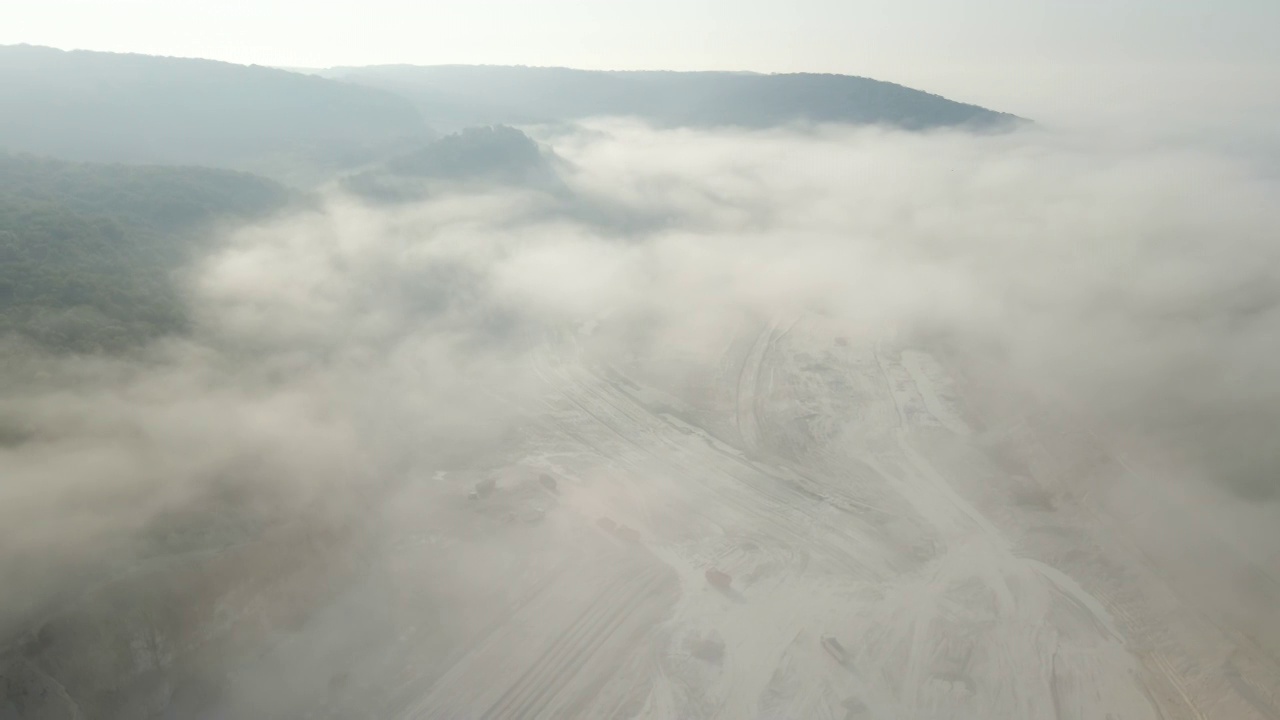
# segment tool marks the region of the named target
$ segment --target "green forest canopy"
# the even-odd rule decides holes
[[[432,138],[412,103],[383,90],[278,69],[205,60],[17,46],[0,46],[0,95],[5,109],[0,113],[0,151],[21,152],[79,161],[216,166],[291,178],[304,170],[324,171],[362,165]]]
[[[247,219],[262,216],[288,203],[290,192],[274,182],[243,173],[199,168],[79,164],[0,153],[0,335],[17,333],[49,348],[74,351],[119,350],[160,335],[185,329],[187,317],[180,294],[173,281],[173,272],[193,257],[213,224],[228,219]]]
[[[913,130],[947,127],[987,130],[1006,128],[1025,122],[1017,117],[891,83],[847,75],[799,73],[771,75],[739,72],[621,72],[542,67],[449,65],[445,66],[379,66],[329,69],[319,72],[326,76],[389,91],[414,102],[425,121],[438,131],[448,132],[474,125],[567,123],[594,116],[632,116],[660,126],[710,127],[725,126],[760,128],[799,123],[877,124]]]

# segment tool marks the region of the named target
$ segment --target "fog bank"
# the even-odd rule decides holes
[[[1280,245],[1280,180],[1234,155],[1038,129],[984,136],[827,127],[756,132],[660,131],[624,121],[598,121],[579,128],[534,130],[563,160],[569,199],[516,188],[449,194],[397,205],[371,205],[334,191],[318,207],[238,230],[185,277],[197,329],[124,359],[48,357],[12,341],[3,345],[6,373],[0,417],[0,574],[11,579],[0,607],[0,636],[15,644],[100,582],[145,595],[150,565],[223,552],[291,524],[333,532],[375,567],[403,532],[431,532],[431,523],[469,523],[455,501],[471,488],[445,480],[508,465],[556,425],[554,409],[575,391],[571,371],[548,372],[551,357],[645,381],[671,410],[726,443],[704,391],[739,329],[821,318],[848,346],[925,348],[958,377],[954,400],[982,442],[1004,436],[1031,419],[1081,431],[1118,462],[1091,501],[1116,510],[1164,490],[1214,503],[1191,528],[1157,502],[1135,532],[1162,538],[1173,530],[1225,540],[1244,565],[1275,578],[1280,457],[1271,436],[1280,424]],[[1257,601],[1224,586],[1204,606],[1246,624]],[[1188,556],[1173,578],[1204,577],[1206,559]],[[743,452],[760,462],[786,453],[765,441]],[[1269,652],[1280,652],[1275,627],[1252,627]],[[670,492],[655,481],[648,498]]]

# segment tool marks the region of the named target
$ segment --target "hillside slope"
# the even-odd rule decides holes
[[[488,66],[379,66],[359,68],[332,68],[319,74],[394,92],[413,101],[429,124],[445,132],[472,125],[548,123],[602,115],[633,115],[661,125],[770,127],[795,122],[842,122],[862,124],[884,124],[910,129],[958,126],[987,128],[1018,122],[1015,117],[897,85],[860,77],[825,74],[765,74],[722,72],[612,72],[551,68]]]
[[[556,159],[554,153],[517,129],[499,125],[468,128],[458,133],[448,135],[411,152],[395,157],[380,165],[344,179],[343,188],[367,199],[390,201],[419,199],[442,189],[485,186],[534,188],[554,192],[562,191],[564,187],[555,169]]]
[[[45,346],[65,350],[115,350],[185,327],[185,308],[169,275],[199,250],[204,231],[216,223],[259,217],[287,203],[291,193],[274,182],[248,174],[201,168],[81,164],[0,153],[0,335],[16,333]]]
[[[276,69],[203,60],[80,51],[67,52],[35,46],[0,46],[0,97],[4,98],[5,112],[0,113],[0,150],[48,155],[77,161],[208,165],[285,174],[301,163],[325,167],[358,164],[404,142],[421,140],[429,133],[415,109],[406,101],[379,90]]]

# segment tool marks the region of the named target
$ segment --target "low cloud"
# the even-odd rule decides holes
[[[513,189],[441,195],[416,203],[372,206],[336,192],[317,207],[237,231],[187,276],[196,330],[127,359],[52,358],[14,344],[5,345],[8,388],[0,402],[0,576],[8,577],[0,629],[12,639],[92,582],[164,553],[226,547],[274,522],[371,523],[406,482],[431,482],[435,472],[501,461],[531,431],[560,380],[540,370],[540,357],[571,352],[595,365],[645,368],[678,397],[693,368],[714,366],[738,324],[823,315],[855,342],[911,339],[956,362],[955,372],[999,390],[1001,404],[1059,411],[1127,452],[1162,458],[1181,478],[1226,492],[1235,502],[1276,501],[1280,464],[1270,430],[1280,425],[1280,379],[1274,371],[1280,337],[1280,207],[1277,181],[1228,156],[1147,147],[1034,129],[990,136],[827,127],[759,132],[660,131],[629,122],[603,120],[583,129],[540,134],[563,160],[568,196]],[[161,533],[166,517],[206,516],[203,537],[184,540]]]

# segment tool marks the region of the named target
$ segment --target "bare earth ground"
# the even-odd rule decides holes
[[[1082,429],[1012,408],[966,402],[976,391],[934,354],[891,338],[850,340],[821,318],[807,317],[733,332],[716,367],[681,363],[606,366],[591,360],[590,331],[550,343],[534,359],[547,388],[540,406],[524,408],[529,428],[509,457],[486,468],[428,472],[391,505],[384,558],[367,569],[367,578],[271,651],[236,670],[227,717],[271,716],[272,699],[286,692],[312,698],[311,717],[462,718],[813,718],[1143,720],[1280,718],[1280,610],[1276,560],[1197,526],[1199,498],[1146,494],[1135,469]],[[1159,551],[1204,552],[1213,574],[1182,575]],[[1140,511],[1185,520],[1185,530],[1165,537],[1141,530]],[[1229,608],[1212,600],[1247,586],[1249,594]],[[733,577],[725,590],[706,581],[708,567]],[[488,479],[493,492],[468,493]]]

